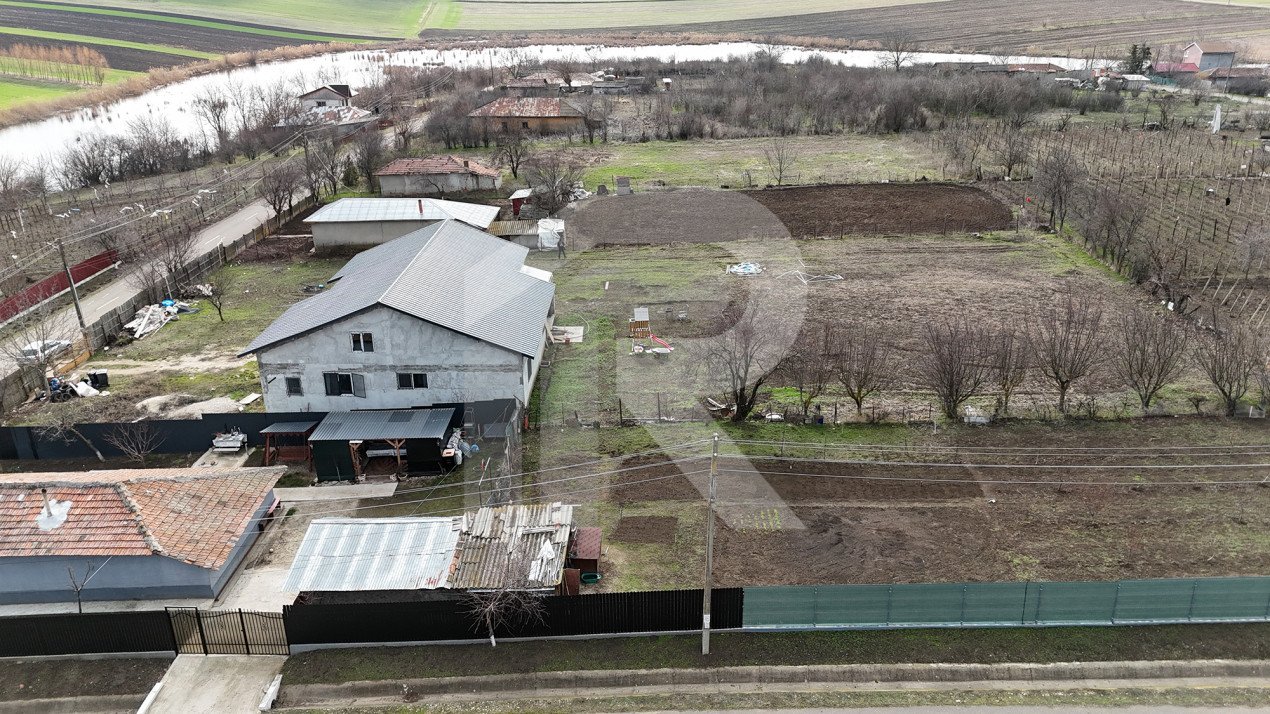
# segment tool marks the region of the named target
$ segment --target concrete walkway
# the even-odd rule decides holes
[[[153,714],[255,714],[266,689],[282,668],[286,656],[206,655],[183,655],[175,659],[162,681],[163,687],[149,712]]]
[[[274,492],[278,499],[284,503],[324,501],[352,500],[366,498],[380,498],[393,495],[398,485],[395,481],[388,483],[360,484],[331,486],[318,486],[287,488],[275,488]]]

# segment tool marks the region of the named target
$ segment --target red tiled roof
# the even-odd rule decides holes
[[[468,117],[502,117],[525,118],[569,117],[582,117],[582,112],[571,104],[561,98],[520,98],[506,97],[497,99],[469,113]]]
[[[66,473],[0,474],[0,557],[45,556],[128,556],[163,555],[208,569],[220,569],[240,537],[250,526],[255,512],[286,467],[230,469],[144,469]],[[36,522],[45,504],[40,490],[47,487],[49,499],[71,503],[64,522],[43,531]]]
[[[498,170],[485,166],[473,160],[467,160],[451,155],[420,158],[403,158],[397,159],[375,172],[375,176],[412,175],[425,175],[466,173],[497,178],[500,174]]]
[[[1200,71],[1198,65],[1192,63],[1170,62],[1157,62],[1152,65],[1152,71],[1162,74],[1169,73],[1192,73]]]

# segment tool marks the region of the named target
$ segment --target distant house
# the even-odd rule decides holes
[[[1151,73],[1163,77],[1176,78],[1180,76],[1192,75],[1200,71],[1197,64],[1184,62],[1156,62],[1151,65]]]
[[[491,132],[522,132],[532,134],[548,134],[581,131],[584,127],[584,112],[563,98],[521,98],[505,97],[493,101],[467,114],[469,123],[475,129],[484,129]]]
[[[1138,91],[1150,84],[1150,78],[1140,74],[1123,74],[1120,78],[1123,88],[1130,91]]]
[[[507,80],[503,85],[503,89],[510,95],[516,97],[547,97],[559,95],[564,82],[549,82],[546,78],[539,77],[537,78],[517,78]]]
[[[1050,63],[1017,63],[1007,65],[1007,72],[1011,74],[1053,74],[1067,71],[1065,67]]]
[[[326,290],[292,306],[250,343],[241,355],[256,354],[266,410],[341,412],[368,409],[402,409],[511,398],[527,404],[538,371],[553,315],[554,286],[550,273],[524,265],[528,250],[454,220],[446,220],[358,254],[332,277]],[[311,441],[324,429],[320,424]]]
[[[501,172],[472,160],[450,155],[421,158],[405,158],[397,159],[375,172],[383,196],[417,196],[438,193],[447,193],[498,189],[501,185]]]
[[[271,489],[286,467],[261,468],[191,468],[0,474],[0,604],[76,601],[69,577],[88,582],[82,592],[82,600],[120,600],[173,598],[214,598],[221,592],[255,540],[275,503]]]
[[[306,111],[317,108],[346,107],[351,105],[351,98],[356,95],[348,84],[333,84],[323,86],[300,95],[298,98],[301,104],[301,108]]]
[[[1213,86],[1224,90],[1233,88],[1241,84],[1255,86],[1260,81],[1264,81],[1270,76],[1265,68],[1257,67],[1217,67],[1196,73],[1195,78],[1210,82]]]
[[[1182,63],[1196,65],[1200,71],[1223,67],[1229,68],[1234,66],[1236,51],[1232,44],[1219,42],[1193,42],[1182,51]]]
[[[324,206],[306,219],[313,233],[314,245],[317,250],[327,250],[338,247],[378,245],[446,220],[456,220],[482,230],[486,230],[498,215],[499,209],[493,206],[428,198],[415,199],[401,198],[344,198]]]

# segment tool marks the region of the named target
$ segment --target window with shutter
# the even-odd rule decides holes
[[[350,375],[351,387],[351,392],[354,396],[363,398],[367,397],[366,392],[365,377],[361,374],[355,373]]]

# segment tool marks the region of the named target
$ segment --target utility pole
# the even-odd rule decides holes
[[[56,240],[56,244],[60,257],[69,285],[80,328],[82,332],[86,335],[86,323],[80,302],[77,288],[65,254],[63,241],[60,238]]]
[[[719,434],[715,433],[712,440],[712,454],[710,464],[708,494],[708,510],[706,522],[706,534],[705,575],[703,593],[702,637],[702,655],[708,655],[710,651],[711,607],[713,579],[712,569],[716,491],[716,485],[718,470],[719,442]]]

